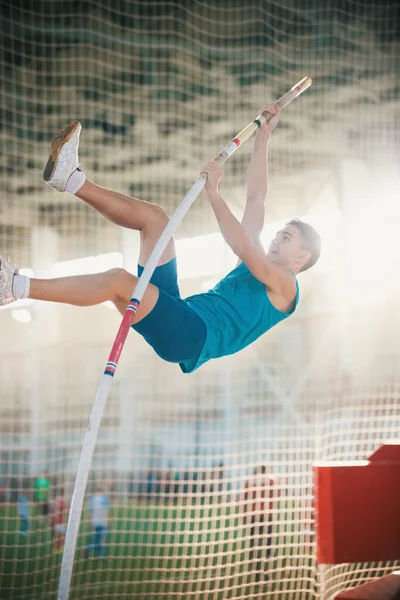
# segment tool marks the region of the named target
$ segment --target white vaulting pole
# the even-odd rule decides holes
[[[205,186],[207,176],[201,175],[192,186],[176,210],[159,239],[138,281],[124,315],[110,354],[106,367],[98,388],[83,446],[79,464],[71,503],[60,575],[58,594],[58,600],[68,600],[69,596],[75,551],[85,493],[94,450],[102,417],[118,362],[129,330],[134,321],[136,313],[152,275],[161,257],[175,231],[192,204]],[[264,115],[260,115],[249,124],[218,154],[215,159],[221,166],[266,120]],[[312,82],[311,78],[305,77],[280,98],[277,103],[281,109],[285,107],[310,86]]]

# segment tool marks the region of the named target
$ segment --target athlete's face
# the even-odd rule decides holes
[[[302,235],[299,229],[293,225],[289,225],[278,231],[275,237],[272,241],[270,245],[267,253],[274,261],[297,271],[310,259],[310,253],[304,250]]]

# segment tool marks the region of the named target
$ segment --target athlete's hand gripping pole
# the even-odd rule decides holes
[[[85,493],[94,450],[102,417],[111,385],[126,338],[130,328],[133,323],[139,305],[154,271],[173,234],[192,204],[204,187],[206,182],[206,175],[201,175],[189,190],[171,218],[167,226],[160,237],[138,281],[124,315],[97,392],[83,446],[79,464],[71,503],[60,575],[58,594],[58,600],[68,600],[76,545]],[[265,122],[265,116],[259,115],[232,140],[217,156],[215,160],[221,165]],[[280,98],[277,103],[281,109],[289,104],[311,85],[312,81],[310,77],[305,77]]]

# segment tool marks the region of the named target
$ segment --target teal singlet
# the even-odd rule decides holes
[[[233,354],[241,350],[253,342],[259,337],[281,321],[292,315],[299,301],[299,289],[297,279],[294,275],[296,282],[296,294],[295,305],[290,313],[284,313],[275,308],[270,301],[266,292],[266,286],[253,276],[245,264],[241,264],[233,270],[212,289],[205,293],[194,295],[184,299],[205,323],[207,332],[204,345],[198,358],[180,363],[180,367],[184,373],[190,373],[212,358]]]

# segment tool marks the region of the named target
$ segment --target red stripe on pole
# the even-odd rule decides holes
[[[112,362],[118,364],[119,359],[122,352],[123,347],[131,325],[133,324],[136,313],[130,310],[125,312],[112,348],[107,362]]]

